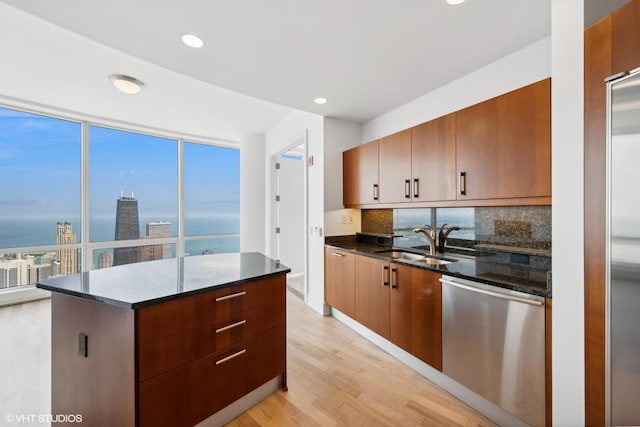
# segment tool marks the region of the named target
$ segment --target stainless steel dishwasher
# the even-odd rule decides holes
[[[532,426],[545,426],[545,315],[544,298],[487,285],[473,281],[442,276],[442,309],[443,373]]]

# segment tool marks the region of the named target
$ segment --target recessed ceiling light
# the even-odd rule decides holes
[[[182,39],[183,43],[190,47],[195,48],[201,48],[204,44],[203,40],[197,36],[192,34],[184,34],[183,36],[182,34]]]
[[[467,0],[446,0],[449,5],[457,5],[465,2]]]
[[[319,105],[322,105],[327,103],[327,99],[322,97],[319,97],[315,99],[314,102]]]
[[[141,91],[144,86],[142,82],[132,77],[124,75],[118,74],[114,74],[109,77],[116,88],[125,93],[130,94],[135,94]]]

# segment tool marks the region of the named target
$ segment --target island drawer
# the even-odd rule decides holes
[[[285,325],[280,324],[259,334],[161,375],[140,383],[139,390],[140,426],[170,425],[175,426],[192,426],[273,378],[284,373],[285,369],[286,340]]]
[[[142,344],[181,333],[190,328],[197,328],[205,324],[222,320],[232,317],[252,308],[276,303],[284,298],[286,282],[284,276],[280,275],[255,281],[223,288],[142,308],[136,311],[137,320],[137,343]]]
[[[279,298],[274,298],[270,303],[238,312],[224,318],[217,319],[211,322],[193,327],[188,327],[178,333],[165,336],[139,345],[139,380],[147,379],[206,355],[233,345],[242,340],[257,334],[276,325],[285,323],[285,296],[282,292]]]

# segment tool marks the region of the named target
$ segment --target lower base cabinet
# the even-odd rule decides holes
[[[366,256],[355,256],[355,320],[436,369],[442,370],[441,293],[440,274],[426,270],[388,262]]]
[[[441,275],[430,271],[400,265],[391,264],[391,274],[395,276],[394,285],[390,292],[390,340],[395,344],[436,369],[442,371],[442,316],[441,307],[442,295],[440,279]]]

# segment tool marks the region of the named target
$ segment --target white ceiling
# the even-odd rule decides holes
[[[219,121],[213,136],[237,140],[240,134],[264,132],[294,109],[363,123],[549,35],[550,31],[551,0],[470,0],[459,6],[448,6],[444,0],[268,0],[113,0],[100,2],[81,0],[1,0],[20,11],[4,6],[0,18],[0,48],[12,50],[17,60],[34,61],[34,67],[42,68],[33,55],[78,55],[80,50],[88,64],[80,64],[101,78],[85,82],[100,96],[107,75],[116,72],[132,74],[147,85],[140,97],[147,97],[157,104],[171,100],[177,104],[201,105],[209,121]],[[196,50],[185,47],[179,37],[187,32],[199,35],[205,42],[204,48]],[[114,116],[128,109],[141,109],[145,101],[129,101],[127,107],[113,103]],[[18,47],[7,42],[9,30],[21,32]],[[319,95],[330,101],[321,107],[312,102]],[[205,126],[190,126],[194,133],[213,131]],[[169,117],[160,116],[153,125],[165,124]],[[39,18],[24,19],[20,10]],[[0,92],[11,92],[11,86],[1,87]],[[71,41],[67,32],[76,33]],[[41,73],[32,77],[45,78]]]

